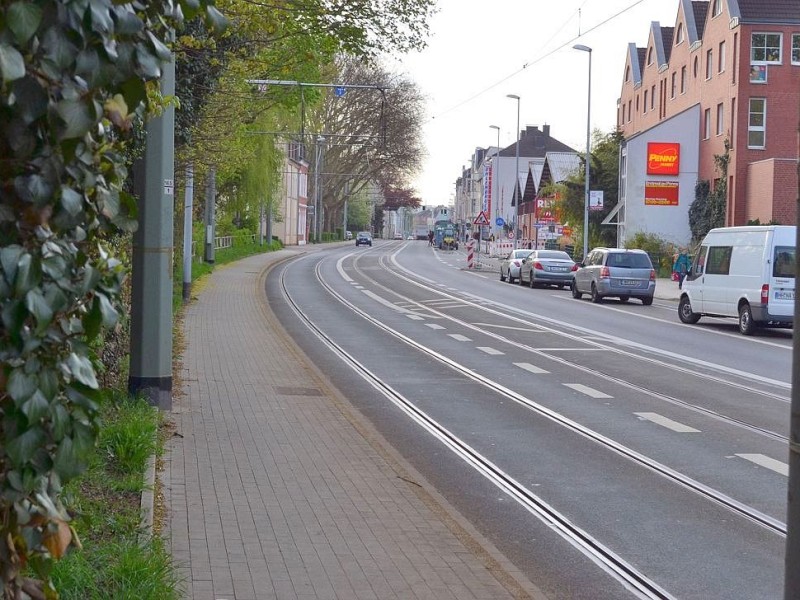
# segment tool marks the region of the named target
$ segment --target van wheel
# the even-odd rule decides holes
[[[698,322],[701,316],[699,313],[693,312],[688,296],[682,296],[679,303],[678,310],[679,319],[684,323],[689,324],[694,324]]]
[[[602,301],[602,297],[597,290],[596,285],[592,282],[590,296],[591,294],[591,301],[594,303],[599,303]]]
[[[642,297],[641,300],[643,305],[648,306],[652,305],[654,299],[653,296],[645,296],[647,297]]]
[[[580,299],[582,297],[582,293],[578,291],[578,289],[575,281],[573,281],[570,286],[572,297],[576,299]]]
[[[753,319],[751,308],[748,303],[743,303],[739,309],[739,330],[744,335],[753,335],[758,327]]]
[[[628,296],[621,296],[620,295],[619,300],[621,303],[627,303],[630,299],[630,297]]]

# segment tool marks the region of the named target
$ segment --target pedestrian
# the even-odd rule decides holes
[[[434,244],[434,235],[433,231],[429,231],[428,236],[429,246],[431,246],[431,248]]]
[[[677,273],[678,277],[679,289],[682,289],[682,284],[689,269],[691,263],[688,255],[685,249],[680,249],[675,259],[673,266],[673,272]]]

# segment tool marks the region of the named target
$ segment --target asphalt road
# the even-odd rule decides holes
[[[782,595],[792,330],[768,330],[751,339],[739,335],[734,321],[705,319],[693,327],[679,323],[675,301],[657,299],[652,306],[608,300],[601,304],[573,299],[567,290],[529,288],[503,283],[492,269],[467,271],[463,252],[441,252],[417,241],[376,242],[372,248],[343,247],[298,259],[274,271],[266,284],[270,303],[290,333],[344,394],[461,514],[465,516],[536,584],[554,598],[676,597],[681,598],[776,598]],[[310,323],[306,325],[286,303],[289,298]]]

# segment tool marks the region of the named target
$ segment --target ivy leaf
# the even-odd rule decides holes
[[[79,460],[73,440],[68,437],[64,437],[59,444],[55,455],[53,468],[63,481],[65,481],[81,473],[84,469],[83,463]]]
[[[26,430],[19,436],[7,442],[5,449],[14,466],[21,466],[32,458],[40,446],[44,443],[45,439],[44,433],[40,427],[34,427]]]
[[[26,294],[26,307],[36,320],[37,324],[36,329],[36,333],[41,335],[45,331],[52,321],[53,317],[53,311],[42,293],[38,288],[34,288]]]
[[[22,248],[18,246],[9,246],[0,248],[0,266],[5,276],[6,280],[10,285],[14,282],[16,275],[19,260],[23,252]]]
[[[10,397],[18,404],[31,396],[36,392],[38,383],[35,375],[25,373],[20,367],[12,371],[8,379],[7,387],[7,391]]]
[[[13,81],[21,78],[25,76],[25,67],[23,57],[17,49],[5,43],[0,43],[0,73],[4,82]]]
[[[45,91],[36,81],[33,77],[28,76],[14,82],[13,89],[16,102],[17,113],[26,125],[28,125],[46,113],[48,99]]]
[[[38,284],[39,280],[38,274],[33,264],[33,257],[26,253],[20,257],[17,267],[17,271],[15,279],[15,292],[17,297],[22,298],[30,290]]]
[[[83,196],[68,186],[61,186],[61,204],[70,215],[74,217],[80,213],[83,207]]]
[[[143,44],[138,44],[136,50],[136,57],[140,74],[147,79],[153,79],[161,77],[161,63],[155,55],[151,53],[150,49]]]
[[[64,122],[66,126],[60,137],[66,139],[81,137],[88,132],[94,121],[90,113],[88,105],[79,99],[64,99],[59,102],[56,107],[56,111]]]
[[[38,423],[40,419],[48,413],[49,409],[49,404],[47,400],[41,392],[37,390],[31,397],[22,404],[21,410],[26,416],[30,424]]]
[[[210,4],[206,6],[206,20],[217,34],[223,33],[228,26],[228,21],[224,15],[217,10],[214,6]]]
[[[6,18],[7,25],[14,35],[19,45],[25,45],[34,34],[41,23],[42,15],[42,11],[39,6],[31,2],[15,2],[9,6]]]
[[[156,55],[161,61],[166,62],[170,60],[172,56],[170,51],[153,33],[148,31],[147,34],[152,44],[155,51]]]
[[[74,378],[81,383],[93,389],[97,389],[98,385],[93,367],[90,360],[85,356],[79,355],[73,352],[67,359],[67,365]]]
[[[95,302],[99,300],[100,310],[102,317],[102,323],[104,327],[111,328],[116,324],[119,316],[117,311],[106,294],[98,292],[95,298]]]
[[[84,316],[82,320],[84,330],[89,341],[93,341],[99,335],[102,322],[102,317],[99,300],[96,296],[91,307]]]

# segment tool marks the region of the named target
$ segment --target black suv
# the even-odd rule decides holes
[[[372,237],[370,233],[365,231],[362,231],[357,234],[355,242],[356,246],[365,245],[372,246]]]

